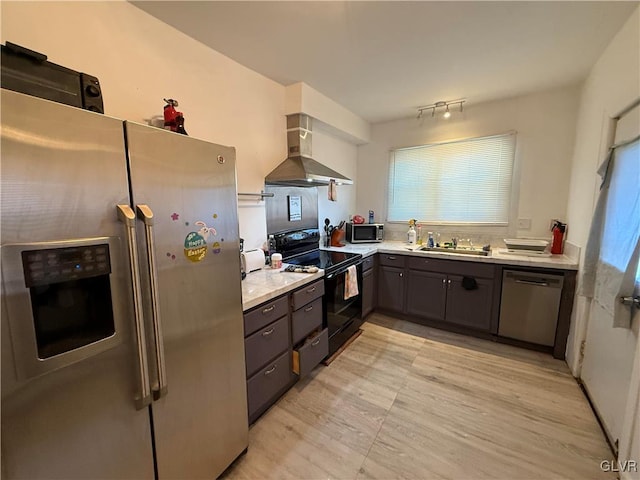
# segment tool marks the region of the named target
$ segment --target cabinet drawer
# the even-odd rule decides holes
[[[309,304],[292,313],[292,340],[294,345],[305,338],[308,334],[316,328],[322,326],[322,298],[318,298]]]
[[[365,272],[373,268],[375,261],[375,257],[372,255],[363,259],[362,267],[362,271]]]
[[[324,280],[322,279],[315,282],[305,286],[298,290],[292,294],[292,300],[293,310],[297,310],[301,307],[314,300],[324,295]]]
[[[293,351],[293,371],[302,378],[312,371],[329,353],[328,344],[328,329],[324,329],[315,337],[306,342],[303,346],[298,349]]]
[[[285,316],[280,319],[246,338],[245,342],[246,370],[248,378],[267,362],[288,348],[289,344],[289,340],[287,316]]]
[[[288,312],[287,296],[283,296],[270,302],[267,302],[244,314],[244,324],[245,336],[247,336],[287,314]]]
[[[289,351],[287,351],[266,366],[247,381],[248,411],[249,417],[252,417],[254,413],[266,404],[269,403],[278,392],[287,386],[291,378],[291,364]]]
[[[446,260],[423,257],[412,257],[409,257],[409,268],[415,270],[419,270],[446,273],[467,276],[474,276],[488,278],[493,278],[495,273],[495,265],[465,261]]]
[[[393,266],[401,268],[404,268],[405,264],[406,257],[402,255],[394,254],[379,254],[379,261],[380,265],[389,266]]]

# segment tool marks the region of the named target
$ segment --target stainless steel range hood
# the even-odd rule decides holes
[[[303,114],[287,115],[287,140],[289,156],[270,173],[265,177],[265,183],[269,185],[283,185],[303,187],[322,186],[329,185],[331,180],[335,180],[336,184],[353,184],[352,180],[318,162],[312,158],[312,118]]]

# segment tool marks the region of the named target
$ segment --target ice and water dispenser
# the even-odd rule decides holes
[[[44,359],[90,344],[113,335],[115,330],[111,301],[109,248],[107,244],[89,246],[27,251],[22,253],[25,281],[30,293],[36,344],[39,358]]]
[[[3,281],[6,297],[9,322],[17,372],[20,377],[30,377],[87,358],[105,350],[116,343],[116,316],[114,312],[113,269],[112,265],[113,243],[106,237],[100,240],[7,246],[3,248]]]

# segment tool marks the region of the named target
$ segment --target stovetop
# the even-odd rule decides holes
[[[284,260],[284,262],[296,265],[315,266],[325,270],[325,273],[331,273],[337,270],[357,263],[363,255],[345,252],[325,251],[320,249],[301,254]]]
[[[322,269],[328,274],[357,263],[363,255],[345,252],[327,251],[318,249],[319,234],[317,229],[306,229],[304,230],[280,233],[275,235],[276,243],[276,250],[283,255],[283,262],[291,264],[305,266],[315,266]]]

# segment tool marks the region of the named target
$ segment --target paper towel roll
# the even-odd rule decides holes
[[[247,251],[242,253],[241,258],[243,266],[245,272],[250,272],[261,269],[265,264],[265,256],[263,251],[259,249]]]

